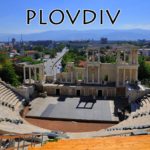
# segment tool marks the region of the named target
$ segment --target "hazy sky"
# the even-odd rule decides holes
[[[68,29],[75,30],[98,29],[132,29],[137,28],[146,29],[150,29],[150,17],[149,19],[150,11],[150,0],[143,0],[145,1],[139,0],[1,0],[0,3],[0,33],[29,33],[45,31],[50,30],[57,30]],[[34,9],[38,11],[38,9],[43,9],[44,13],[44,18],[46,21],[49,12],[55,9],[60,9],[64,10],[69,9],[73,16],[76,13],[78,9],[82,10],[85,9],[89,9],[93,10],[97,12],[97,20],[93,23],[89,25],[83,25],[82,22],[82,13],[80,16],[75,24],[76,25],[71,25],[71,24],[68,19],[69,18],[65,16],[65,20],[62,25],[57,25],[57,26],[49,24],[45,26],[38,25],[38,19],[37,17],[35,21],[33,21],[31,25],[26,25],[26,10],[29,9]],[[115,25],[111,25],[106,16],[104,18],[104,25],[101,25],[98,23],[99,19],[99,13],[98,13],[100,9],[105,9],[103,10],[109,9],[113,16],[115,14],[118,9],[120,9],[121,13]]]

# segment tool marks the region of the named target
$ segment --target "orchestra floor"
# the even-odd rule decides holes
[[[118,117],[114,116],[114,101],[112,100],[93,100],[92,98],[88,97],[48,97],[46,98],[38,98],[32,101],[31,104],[31,110],[27,113],[26,117],[29,117],[43,119],[51,119],[62,120],[81,121],[87,121],[92,122],[90,121],[97,122],[117,122],[119,121]]]

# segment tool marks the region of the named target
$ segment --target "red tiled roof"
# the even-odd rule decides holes
[[[39,52],[35,51],[26,51],[26,54],[30,54],[29,55],[31,54],[35,54]]]
[[[85,67],[87,63],[85,62],[87,61],[80,61],[78,65],[80,67]]]
[[[17,50],[14,49],[10,51],[13,53],[17,53]]]

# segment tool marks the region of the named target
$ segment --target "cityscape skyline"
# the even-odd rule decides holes
[[[28,0],[24,1],[24,0],[20,1],[14,0],[12,1],[4,0],[1,1],[0,10],[0,25],[1,23],[0,33],[15,33],[19,34],[34,33],[47,31],[54,30],[88,30],[95,29],[93,30],[102,29],[150,29],[150,22],[147,18],[150,11],[149,8],[150,1],[143,2],[138,0],[132,0],[132,2],[128,0],[127,0],[123,2],[116,0],[112,1],[112,0],[107,1],[103,0],[96,0],[92,1],[92,0],[87,1],[83,0],[84,1],[74,0],[70,1],[66,0],[61,0],[63,1],[57,0],[54,1],[50,0],[45,0],[44,2],[41,0],[38,1],[34,0],[30,1]],[[26,10],[28,9],[33,9],[37,11],[42,8],[44,13],[44,18],[42,19],[47,19],[46,16],[47,18],[49,12],[56,9],[60,9],[64,11],[67,9],[71,12],[73,16],[74,16],[77,11],[77,10],[90,9],[94,11],[98,14],[101,9],[105,10],[108,9],[112,12],[112,15],[115,15],[116,12],[119,8],[121,11],[121,13],[115,25],[110,24],[110,23],[106,18],[104,21],[104,25],[99,25],[98,20],[92,23],[93,24],[85,25],[81,24],[82,16],[81,14],[74,25],[73,25],[69,23],[68,18],[66,18],[64,22],[60,25],[54,25],[50,24],[46,25],[43,26],[38,24],[36,19],[31,25],[26,25]],[[58,17],[55,18],[58,19]],[[142,12],[141,10],[142,7]]]

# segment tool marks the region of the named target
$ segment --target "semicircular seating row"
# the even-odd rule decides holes
[[[19,112],[21,107],[22,109],[23,107],[22,103],[23,99],[23,98],[16,93],[11,89],[6,86],[4,82],[0,82],[0,130],[15,133],[24,133],[41,132],[45,132],[48,130],[40,128],[30,124],[21,117]]]
[[[22,106],[22,102],[23,98],[6,86],[5,83],[1,82],[0,83],[0,130],[5,131],[16,133],[23,133],[42,132],[47,132],[47,130],[40,128],[30,124],[27,122],[20,116],[19,111],[20,107]],[[141,129],[150,129],[150,94],[148,94],[141,99],[140,99],[132,103],[131,104],[131,110],[133,107],[135,111],[131,112],[131,113],[127,119],[114,126],[109,128],[105,130],[101,130],[95,133],[96,136],[104,136],[111,135],[120,134]]]
[[[127,119],[123,121],[116,125],[102,131],[101,130],[99,135],[105,136],[108,135],[122,134],[129,133],[135,131],[145,130],[146,131],[150,131],[150,94],[146,94],[148,95],[143,96],[143,98],[139,99],[134,102],[131,103],[131,112]]]

